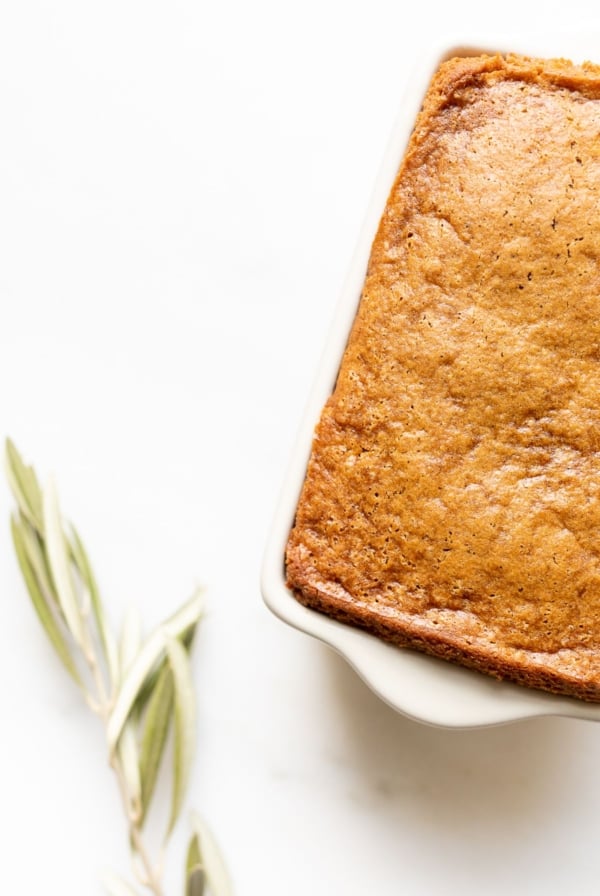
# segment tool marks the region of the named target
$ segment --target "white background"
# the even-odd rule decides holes
[[[446,33],[505,32],[592,25],[593,3],[433,3],[253,2],[20,0],[0,8],[0,435],[10,434],[41,474],[56,473],[65,510],[84,534],[115,625],[130,602],[141,606],[148,629],[172,611],[200,580],[208,586],[208,607],[194,663],[199,695],[199,753],[190,802],[210,820],[226,852],[239,896],[480,894],[595,894],[600,873],[600,726],[554,719],[482,731],[439,731],[405,720],[383,705],[329,649],[283,626],[264,609],[258,588],[261,554],[297,425],[404,85],[420,45]],[[17,575],[8,533],[9,495],[2,482],[0,499],[0,664],[3,721],[0,745],[0,885],[4,893],[101,894],[99,876],[107,867],[127,874],[128,852],[116,791],[106,764],[101,729],[80,702],[44,641]],[[173,843],[167,893],[180,894],[184,825]]]

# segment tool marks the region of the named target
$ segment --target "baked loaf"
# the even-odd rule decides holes
[[[433,78],[376,235],[359,308],[335,387],[320,419],[286,557],[288,585],[302,603],[386,639],[528,686],[600,702],[600,67],[513,56],[452,59]]]

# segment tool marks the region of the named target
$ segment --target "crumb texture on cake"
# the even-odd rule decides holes
[[[286,557],[288,585],[303,603],[385,637],[521,683],[600,701],[600,68],[515,56],[453,59],[441,67],[430,87],[374,241],[362,297],[334,391],[319,422]]]

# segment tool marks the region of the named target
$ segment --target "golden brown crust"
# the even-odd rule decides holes
[[[432,81],[374,241],[362,298],[335,389],[321,416],[286,558],[288,585],[303,603],[391,640],[519,683],[600,702],[600,66],[513,56],[482,56],[445,62]]]

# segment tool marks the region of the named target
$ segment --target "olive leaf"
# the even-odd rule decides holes
[[[195,868],[202,866],[202,858],[198,834],[194,832],[189,842],[186,860],[186,876],[188,877]]]
[[[205,872],[211,896],[233,896],[233,887],[223,856],[215,838],[210,829],[198,813],[194,812],[192,816],[192,827],[197,841],[200,858],[200,863]]]
[[[187,652],[179,641],[167,636],[166,645],[169,663],[173,676],[175,696],[173,786],[171,808],[171,814],[166,837],[170,835],[179,816],[188,782],[195,749],[195,725],[196,721],[194,692],[191,665]]]
[[[167,662],[164,657],[148,676],[145,681],[139,692],[134,705],[134,709],[141,715],[147,705],[162,671]],[[192,650],[199,619],[196,619],[181,635],[179,639],[189,652]]]
[[[150,636],[141,649],[122,681],[107,727],[107,737],[110,752],[114,751],[122,729],[146,681],[165,656],[165,637],[179,638],[192,626],[198,623],[202,609],[202,602],[198,591],[193,597]]]
[[[59,603],[51,576],[42,541],[36,531],[19,511],[18,517],[24,544],[28,558],[37,579],[39,586],[47,604],[64,623],[64,615]]]
[[[67,625],[75,641],[80,647],[84,647],[84,631],[80,608],[78,603],[69,562],[69,557],[56,490],[54,483],[51,479],[42,494],[43,521],[47,555],[51,573],[59,603],[63,611]]]
[[[164,637],[161,632],[153,634],[140,651],[123,677],[112,712],[109,719],[107,730],[107,738],[110,752],[113,753],[133,707],[148,676],[159,662],[164,654]]]
[[[140,617],[132,610],[126,616],[118,644],[108,623],[96,581],[84,544],[73,526],[65,528],[54,483],[41,490],[33,468],[25,465],[13,443],[7,439],[5,456],[7,477],[18,507],[10,522],[17,560],[35,611],[51,643],[65,667],[85,694],[86,702],[105,723],[110,762],[116,772],[129,827],[133,869],[140,884],[157,896],[162,896],[163,856],[154,864],[143,840],[142,826],[153,796],[171,725],[173,729],[172,795],[166,842],[180,814],[190,773],[195,743],[195,700],[189,655],[203,607],[200,590],[142,643]],[[185,896],[203,896],[207,885],[212,896],[231,896],[231,887],[217,846],[202,822],[197,818],[187,854],[185,876]],[[138,892],[120,877],[108,876],[104,881],[109,896],[139,896]],[[79,666],[90,684],[84,686]],[[111,688],[106,688],[105,673]]]
[[[194,833],[191,838],[189,844],[186,859],[186,883],[185,896],[203,896],[206,882],[206,877],[204,869],[202,866],[202,859],[198,835]]]
[[[142,789],[139,759],[139,752],[135,727],[132,722],[128,721],[123,728],[117,747],[119,757],[123,775],[127,784],[129,802],[131,811],[136,818],[141,815],[142,799]]]
[[[7,439],[5,445],[5,467],[8,481],[19,508],[25,517],[36,530],[41,533],[43,528],[42,517],[42,498],[38,480],[32,467],[25,465],[12,440]]]
[[[201,867],[194,867],[188,872],[186,884],[185,896],[204,896],[206,881],[206,875],[204,869]]]
[[[145,820],[152,798],[165,747],[174,705],[174,692],[173,675],[169,666],[166,662],[162,667],[149,700],[144,722],[143,732],[140,750],[140,774],[142,790],[141,809],[141,824]]]
[[[13,541],[18,562],[33,605],[39,619],[51,643],[67,671],[79,686],[82,686],[82,681],[66,642],[38,579],[35,566],[28,552],[25,530],[26,523],[13,516],[11,520],[11,529]]]
[[[116,689],[119,674],[117,650],[115,639],[111,630],[107,623],[98,587],[85,547],[75,527],[71,523],[70,530],[71,534],[70,543],[72,558],[84,588],[87,590],[95,620],[100,642],[102,646],[111,686]]]

